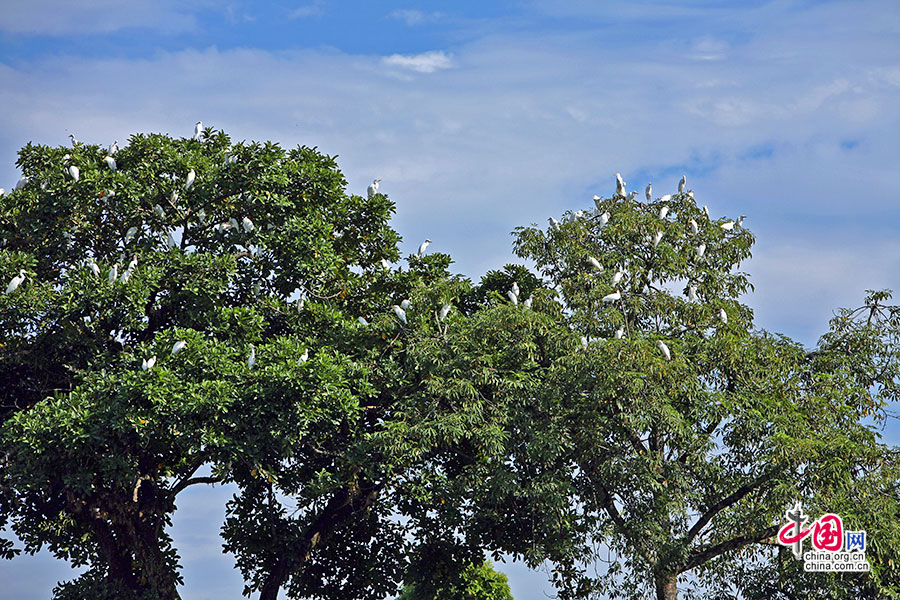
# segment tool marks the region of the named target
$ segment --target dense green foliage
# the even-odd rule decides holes
[[[445,578],[430,585],[406,585],[397,600],[513,600],[506,576],[495,570],[489,562],[471,565],[460,574],[458,582],[446,583],[454,579],[451,572]]]

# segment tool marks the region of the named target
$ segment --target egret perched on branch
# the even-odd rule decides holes
[[[696,222],[692,217],[689,221],[689,224],[691,228],[693,234],[697,234],[699,230],[698,224]]]
[[[198,121],[195,125],[194,133],[193,138],[195,140],[199,140],[201,136],[203,129],[202,121]]]
[[[406,312],[400,306],[395,304],[391,306],[396,316],[405,324],[407,324],[407,319]]]
[[[99,277],[100,273],[100,270],[98,265],[91,259],[87,261],[87,265],[95,277]]]
[[[662,202],[667,202],[671,200],[673,196],[670,194],[665,194],[667,195],[663,195],[659,200]]]
[[[110,156],[105,156],[104,160],[110,170],[114,172],[117,170],[117,165],[115,159]]]
[[[652,241],[654,248],[657,247],[660,241],[663,236],[663,232],[661,231],[657,231],[654,235],[652,239]]]
[[[700,244],[697,249],[697,254],[698,258],[702,258],[704,256],[706,248],[706,244]]]
[[[507,291],[507,295],[513,305],[517,305],[518,303],[518,298],[517,294],[514,293],[512,289]]]
[[[157,360],[156,356],[152,356],[151,358],[147,359],[146,358],[142,360],[142,370],[146,371],[147,370],[152,369],[155,365]]]
[[[72,165],[68,167],[68,172],[71,177],[76,181],[78,181],[80,177],[80,172],[77,166],[73,165]]]
[[[363,326],[368,326],[369,324],[367,320],[363,317],[362,316],[358,317],[358,322]]]
[[[589,256],[588,259],[589,262],[596,270],[601,271],[603,270],[602,266],[596,258],[592,256]]]
[[[669,206],[665,205],[660,208],[659,213],[659,218],[661,219],[665,219],[669,211]]]
[[[621,176],[620,173],[615,173],[617,184],[616,191],[616,195],[619,196],[625,197],[626,193],[625,189],[626,185]]]
[[[686,177],[684,174],[678,184],[678,193],[683,193],[686,185]]]
[[[69,137],[70,138],[72,146],[75,146],[79,144],[79,141],[75,138],[74,134],[69,134],[68,138]]]
[[[192,169],[188,172],[184,187],[184,189],[187,190],[192,186],[195,180],[196,176],[194,169]]]
[[[688,290],[688,297],[689,301],[696,301],[697,297],[697,293],[696,295],[697,290],[696,286],[690,286]]]
[[[249,233],[254,229],[254,225],[252,221],[248,216],[244,216],[242,220],[242,226],[245,232]]]
[[[247,363],[248,368],[253,368],[256,362],[256,358],[255,347],[251,345],[251,348]]]
[[[743,227],[743,222],[746,217],[745,215],[741,215],[737,221],[735,223],[735,227],[739,229]]]
[[[625,274],[621,271],[617,271],[614,276],[612,281],[612,285],[615,286],[621,281],[624,275]]]
[[[427,248],[431,243],[431,239],[426,239],[419,247],[417,253],[417,257],[422,257],[424,255]]]
[[[624,329],[623,327],[619,327],[615,332],[615,339],[622,339],[624,336]]]
[[[158,204],[156,204],[153,209],[155,214],[164,220],[165,216],[165,212],[163,208]]]
[[[610,216],[608,212],[603,212],[599,217],[599,224],[601,229],[606,226],[609,221],[610,217]]]
[[[228,221],[228,229],[238,229],[239,226],[237,221],[234,217],[230,217]]]
[[[720,225],[721,229],[725,230],[726,231],[732,231],[735,225],[735,221],[730,221]]]
[[[530,309],[532,308],[533,300],[533,296],[529,296],[523,303],[523,304],[526,308]]]
[[[409,310],[411,306],[411,302],[407,299],[403,299],[400,304],[401,308],[405,311]]]
[[[390,264],[386,259],[382,258],[380,262],[381,266],[385,269],[390,269]]]
[[[669,349],[665,343],[661,340],[657,340],[657,346],[662,354],[667,360],[671,360],[671,354]]]
[[[14,292],[21,285],[24,280],[26,276],[26,272],[24,269],[20,269],[19,274],[13,277],[8,284],[6,291],[6,294],[10,294]]]
[[[108,148],[108,155],[112,156],[116,154],[117,153],[119,149],[117,140],[115,140]]]
[[[632,190],[632,191],[628,193],[626,199],[630,201],[634,201],[636,197],[638,192],[636,190]]]
[[[621,292],[618,290],[615,292],[607,295],[602,298],[602,302],[612,302],[617,301],[621,299]]]
[[[5,188],[0,187],[0,197],[4,196],[6,195],[6,191]]]
[[[126,232],[124,240],[126,244],[133,240],[137,233],[138,229],[136,226],[132,226]]]
[[[304,349],[303,353],[300,356],[298,360],[298,366],[302,365],[304,363],[308,360],[309,356],[309,354],[308,349]]]
[[[379,184],[381,181],[381,179],[374,179],[372,184],[369,185],[367,189],[367,195],[370,200],[378,193]]]
[[[520,294],[520,290],[518,285],[516,281],[514,281],[511,287],[511,291],[518,297]]]
[[[652,197],[652,183],[648,183],[645,190],[645,195],[647,202],[651,201]]]
[[[728,319],[726,311],[722,308],[719,312],[719,317],[723,324],[727,324]]]
[[[556,231],[559,231],[560,225],[559,221],[554,218],[552,216],[548,218],[548,220],[552,228]]]
[[[439,319],[440,321],[444,321],[448,315],[451,309],[451,305],[449,304],[444,304],[441,309],[439,315]]]
[[[174,206],[179,198],[179,195],[177,191],[173,190],[170,195],[170,203]]]
[[[580,338],[580,342],[583,349],[587,349],[588,347],[588,341],[586,337],[585,336],[581,336]]]
[[[172,347],[170,355],[175,355],[182,351],[187,345],[186,341],[181,340],[176,342]]]
[[[593,195],[593,200],[597,209],[599,210],[602,202],[602,198],[597,195]]]

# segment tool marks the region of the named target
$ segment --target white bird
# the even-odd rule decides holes
[[[119,278],[119,282],[122,284],[126,284],[130,279],[132,272],[127,270],[126,271],[122,273],[121,277]]]
[[[626,199],[630,201],[634,201],[636,197],[638,192],[636,190],[632,190],[632,191],[628,193]]]
[[[601,206],[603,200],[600,196],[596,195],[594,195],[592,199],[593,199],[596,208],[599,210]]]
[[[116,154],[117,153],[119,149],[117,140],[116,140],[109,146],[108,151],[108,155],[112,156]]]
[[[671,354],[669,349],[665,343],[661,340],[657,340],[657,346],[666,360],[671,360]]]
[[[182,351],[187,345],[186,341],[181,340],[176,342],[173,346],[170,355],[175,355]]]
[[[115,283],[118,277],[118,265],[113,265],[108,274],[108,282],[111,284]]]
[[[250,232],[254,229],[254,225],[252,221],[248,216],[244,216],[242,220],[242,226],[245,232]]]
[[[100,273],[100,270],[98,265],[92,260],[88,260],[87,264],[89,268],[95,277],[99,277]]]
[[[439,315],[439,319],[440,321],[444,321],[448,315],[451,309],[451,305],[449,304],[444,304],[441,309]]]
[[[626,185],[621,176],[619,172],[615,174],[617,184],[616,191],[616,195],[624,197],[626,194],[625,189]]]
[[[617,301],[621,299],[621,292],[618,290],[615,292],[607,295],[602,298],[602,302],[612,302]]]
[[[403,299],[400,304],[401,308],[405,311],[408,311],[411,307],[411,302],[407,299]]]
[[[74,134],[69,134],[68,138],[69,137],[71,141],[71,144],[74,146],[79,144],[79,141],[75,138]]]
[[[576,219],[583,218],[585,214],[583,210],[578,210],[573,213],[573,220]]]
[[[130,242],[136,236],[138,229],[136,226],[131,226],[127,231],[125,235],[125,240],[124,240],[126,244]]]
[[[363,317],[362,316],[358,317],[358,322],[363,326],[368,326],[369,324],[367,320]]]
[[[228,229],[238,229],[239,225],[237,221],[234,217],[230,217],[228,223]]]
[[[110,170],[114,172],[117,170],[117,165],[115,159],[110,156],[105,156],[104,160]]]
[[[155,214],[164,220],[165,216],[165,212],[163,208],[158,204],[156,204],[153,209]]]
[[[151,369],[155,366],[156,362],[156,356],[152,356],[151,358],[147,359],[146,358],[142,360],[142,370],[147,370]]]
[[[381,266],[385,269],[390,269],[390,264],[386,259],[382,258],[380,262]]]
[[[252,368],[255,364],[256,362],[256,358],[255,347],[251,346],[251,348],[247,363],[248,368]]]
[[[743,221],[747,217],[743,215],[739,217],[739,218],[735,223],[735,227],[739,229],[743,227]]]
[[[8,284],[6,291],[6,294],[10,294],[14,292],[21,285],[24,280],[26,276],[26,272],[24,269],[20,269],[19,274],[13,277]]]
[[[646,188],[645,191],[645,195],[647,202],[651,201],[652,195],[652,183],[648,183]]]
[[[507,291],[507,295],[513,305],[517,305],[518,303],[518,297],[512,290],[508,290],[510,291]]]
[[[431,243],[431,239],[426,239],[419,247],[417,253],[417,257],[421,257],[424,255],[427,248]]]
[[[72,165],[68,167],[68,172],[71,177],[76,181],[78,181],[80,177],[80,172],[77,166],[73,165]]]
[[[559,231],[560,225],[559,221],[554,218],[552,216],[548,218],[549,223],[550,222],[551,226],[555,231]]]
[[[195,125],[193,140],[199,140],[203,129],[202,121],[198,121]]]
[[[697,254],[698,258],[702,258],[705,254],[706,246],[705,244],[700,244],[697,249]]]
[[[515,281],[512,284],[511,289],[512,293],[516,295],[517,297],[520,295],[520,291],[519,287]]]
[[[699,230],[698,224],[696,222],[692,217],[689,221],[689,224],[691,228],[693,234],[697,234]]]
[[[407,320],[406,313],[403,308],[398,305],[393,305],[392,308],[396,316],[405,324],[407,324]]]
[[[532,308],[533,300],[533,296],[529,296],[523,303],[523,304],[526,308],[530,309]]]
[[[589,255],[588,260],[593,267],[599,271],[602,271],[603,269],[601,265],[598,260],[594,257]]]
[[[614,286],[618,285],[618,284],[622,279],[624,275],[625,274],[621,271],[617,271],[613,277],[612,284]]]
[[[23,177],[19,179],[15,187],[14,188],[15,191],[23,189],[28,182],[29,182],[29,178],[24,176]]]
[[[726,231],[730,231],[734,229],[735,223],[734,221],[730,221],[720,225],[721,228]]]
[[[678,193],[683,193],[686,185],[686,177],[684,174],[678,184]]]
[[[653,247],[657,247],[660,241],[663,236],[663,232],[661,231],[657,231],[654,235],[652,239]]]
[[[127,272],[132,273],[133,273],[137,265],[138,261],[137,256],[134,256],[130,262],[127,268]]]
[[[697,293],[696,295],[697,290],[696,286],[689,286],[688,293],[688,297],[689,301],[696,301],[697,297]]]
[[[378,193],[379,184],[381,181],[381,179],[374,179],[372,184],[369,185],[367,189],[367,195],[370,200]]]
[[[309,357],[309,354],[308,349],[304,349],[304,351],[300,356],[298,360],[298,366],[301,365],[307,361]]]
[[[663,195],[659,200],[662,202],[667,202],[671,200],[673,196],[670,194],[665,194],[667,195]]]
[[[720,309],[719,313],[719,317],[723,324],[727,324],[728,317],[726,312],[724,309]]]
[[[173,190],[170,195],[170,203],[174,205],[176,203],[179,198],[179,196],[178,192]]]
[[[599,217],[599,221],[600,227],[601,229],[606,226],[609,221],[610,217],[609,213],[607,212],[603,212]]]
[[[302,297],[297,300],[296,304],[296,308],[298,312],[302,311],[305,305],[306,300],[305,297]]]
[[[669,211],[669,206],[665,205],[660,208],[659,214],[659,218],[661,219],[665,219]]]
[[[6,195],[6,191],[5,188],[0,187],[0,197],[4,196]]]
[[[586,337],[581,335],[580,342],[583,349],[587,349],[588,345],[588,341]]]
[[[624,336],[624,329],[623,327],[619,327],[615,332],[615,339],[622,339]]]
[[[188,172],[184,186],[184,189],[187,190],[192,186],[196,178],[196,174],[194,169],[192,169]]]

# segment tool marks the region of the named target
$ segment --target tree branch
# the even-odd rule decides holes
[[[774,472],[764,473],[764,474],[750,482],[742,486],[729,495],[710,506],[707,510],[689,530],[686,537],[687,542],[692,541],[700,532],[718,513],[739,501],[748,494],[776,476]]]
[[[684,564],[679,572],[684,572],[699,566],[712,559],[720,555],[735,549],[754,543],[758,543],[771,537],[775,536],[780,528],[780,525],[775,525],[752,533],[735,537],[729,540],[711,546],[699,547],[692,553]]]

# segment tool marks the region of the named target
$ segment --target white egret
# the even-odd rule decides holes
[[[25,176],[23,176],[23,177],[19,179],[15,187],[14,188],[15,191],[23,189],[28,182],[29,182],[29,178]]]
[[[114,172],[117,170],[117,165],[115,159],[110,156],[105,156],[104,160],[110,170]]]
[[[21,285],[24,280],[26,276],[26,272],[24,269],[20,269],[19,274],[13,277],[8,284],[6,290],[6,294],[10,294],[14,292]]]
[[[624,276],[624,272],[620,271],[617,271],[613,277],[612,284],[613,286],[617,286]]]
[[[603,212],[599,217],[599,224],[601,229],[606,226],[610,219],[610,216],[608,212]]]
[[[603,269],[601,265],[598,260],[594,257],[589,255],[588,259],[589,263],[596,269],[601,272]]]
[[[304,363],[308,361],[309,355],[308,349],[304,349],[303,353],[302,353],[298,359],[298,366],[303,364]]]
[[[623,327],[619,327],[615,332],[615,339],[622,339],[624,336],[624,329]]]
[[[74,134],[69,134],[68,138],[69,137],[70,138],[72,146],[75,146],[79,144],[79,141],[75,138]]]
[[[125,235],[125,240],[124,240],[126,244],[133,240],[137,233],[138,229],[136,226],[131,226],[127,231]]]
[[[665,205],[660,208],[659,213],[659,218],[661,219],[665,219],[669,211],[669,206]]]
[[[87,265],[95,277],[99,277],[100,273],[100,270],[98,265],[92,260],[87,261]]]
[[[698,224],[696,222],[692,217],[689,221],[689,224],[691,228],[693,234],[697,234],[699,230]]]
[[[368,326],[369,324],[367,320],[363,317],[362,316],[358,317],[358,322],[363,326]]]
[[[696,301],[697,297],[697,290],[696,286],[689,286],[688,293],[688,297],[689,301]]]
[[[248,216],[244,216],[242,220],[242,226],[245,232],[249,233],[254,229],[254,225],[252,221]]]
[[[155,366],[157,359],[155,355],[147,359],[142,359],[142,370],[149,370]]]
[[[621,299],[621,292],[618,290],[615,292],[607,295],[602,298],[602,302],[612,302],[617,301]]]
[[[592,198],[595,203],[602,200],[603,199],[599,196],[595,194]]]
[[[203,129],[202,121],[198,121],[195,125],[194,133],[193,138],[195,140],[199,140],[201,136]]]
[[[248,368],[253,368],[256,362],[256,358],[255,347],[251,346],[251,348],[247,363]]]
[[[449,304],[444,304],[441,309],[439,315],[439,319],[440,321],[444,321],[448,315],[451,309],[451,305]]]
[[[583,210],[578,210],[573,213],[573,220],[576,219],[583,218],[585,214]]]
[[[188,173],[185,181],[184,188],[186,190],[190,189],[194,182],[196,178],[196,174],[194,169],[191,169]]]
[[[76,181],[78,181],[80,177],[80,172],[77,166],[73,165],[72,165],[68,167],[68,172],[71,177]]]
[[[297,300],[296,304],[296,308],[298,312],[302,311],[305,305],[306,299],[305,297],[302,297]]]
[[[533,296],[529,296],[523,303],[523,304],[526,308],[530,309],[532,308],[533,300]]]
[[[228,228],[231,229],[238,229],[239,225],[237,221],[234,217],[230,217],[228,223]]]
[[[719,317],[723,324],[727,324],[728,319],[726,311],[722,308],[719,312]]]
[[[507,295],[513,305],[517,305],[518,303],[518,297],[512,290],[508,290],[510,291],[507,291]]]
[[[684,174],[678,184],[678,193],[683,193],[686,185],[686,177]]]
[[[181,340],[176,342],[172,347],[170,355],[175,355],[182,351],[187,345],[186,341]]]
[[[6,195],[6,191],[5,188],[0,187],[0,197],[4,196]]]
[[[410,310],[411,306],[411,302],[407,299],[403,299],[400,304],[401,308],[405,311],[406,311]]]
[[[663,232],[661,231],[657,231],[654,235],[652,239],[653,247],[657,247],[663,236]]]
[[[630,201],[634,201],[636,197],[638,192],[636,190],[632,190],[632,191],[628,193],[626,199]]]
[[[626,188],[626,184],[619,173],[615,173],[616,181],[616,191],[615,195],[618,196],[625,197],[626,193],[625,188]]]
[[[593,199],[594,203],[597,210],[600,210],[601,205],[603,200],[602,198],[594,194]]]
[[[665,343],[661,340],[657,340],[657,346],[662,354],[667,360],[671,360],[671,354],[669,349]]]
[[[431,243],[431,239],[426,239],[419,247],[417,253],[417,257],[422,257],[424,255],[427,248]]]
[[[386,259],[382,258],[380,262],[381,266],[385,269],[390,269],[390,264]]]
[[[662,202],[667,202],[671,200],[673,196],[670,194],[665,194],[667,195],[663,195],[659,200]]]
[[[697,254],[698,258],[702,258],[704,256],[706,248],[706,244],[700,244],[697,249]]]
[[[112,284],[115,283],[118,277],[118,265],[113,265],[108,274],[108,283]]]
[[[66,154],[62,157],[62,161],[65,162],[71,159],[71,155],[70,154]]]
[[[132,272],[127,270],[126,271],[122,273],[121,277],[119,279],[119,283],[121,284],[125,284],[129,281],[132,274]]]
[[[134,256],[130,262],[127,268],[127,272],[129,273],[133,273],[136,268],[138,261],[138,260],[137,256]]]
[[[549,223],[550,222],[551,226],[555,231],[559,231],[560,225],[559,221],[554,218],[552,216],[548,218]]]
[[[178,192],[173,190],[170,195],[170,203],[174,206],[179,198],[179,196]]]
[[[739,229],[743,227],[743,222],[746,217],[745,215],[741,215],[737,221],[735,223],[735,227]]]
[[[520,295],[520,291],[519,286],[518,286],[516,281],[514,281],[511,286],[511,290],[517,297]]]
[[[119,149],[117,140],[116,140],[109,146],[108,151],[108,155],[112,156],[116,154],[117,153]]]
[[[407,319],[406,312],[400,306],[395,304],[391,306],[396,316],[405,324],[407,324]]]
[[[165,217],[165,212],[163,208],[158,204],[156,204],[153,209],[154,213],[163,220]]]
[[[735,221],[730,221],[720,225],[721,229],[725,230],[726,231],[732,231],[735,225]]]
[[[372,184],[369,185],[367,189],[367,195],[370,200],[378,193],[379,184],[381,181],[381,179],[374,179]]]
[[[581,335],[580,342],[583,349],[587,349],[588,347],[588,341],[586,337]]]
[[[648,183],[645,190],[645,195],[647,202],[651,201],[652,197],[652,183]]]

